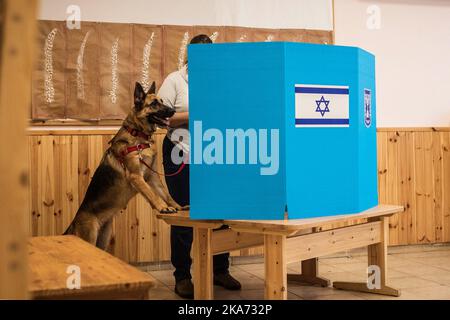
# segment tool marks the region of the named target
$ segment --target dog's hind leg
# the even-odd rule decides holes
[[[109,246],[112,233],[112,225],[113,219],[111,219],[107,222],[100,228],[97,239],[96,246],[101,249],[106,251],[107,250]]]
[[[85,215],[84,217],[80,216],[77,220],[74,229],[74,234],[84,240],[95,246],[97,242],[98,233],[100,228],[98,221],[96,218],[89,215]]]

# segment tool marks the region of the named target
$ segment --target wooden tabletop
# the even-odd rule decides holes
[[[69,296],[74,294],[79,295],[101,292],[144,290],[153,286],[157,282],[150,275],[140,271],[134,267],[74,236],[53,236],[49,237],[33,237],[29,239],[28,246],[29,255],[28,262],[30,271],[29,290],[33,298],[42,298],[56,296]],[[81,277],[81,288],[74,290],[68,289],[66,283],[69,276],[66,269],[72,265],[79,266]]]
[[[269,232],[293,233],[304,229],[315,228],[346,221],[372,218],[376,217],[389,216],[404,210],[403,206],[393,205],[379,205],[359,213],[312,218],[298,219],[272,220],[193,220],[189,218],[189,212],[185,211],[174,214],[159,214],[156,216],[170,224],[190,226],[202,226],[216,228],[224,224],[236,229],[249,231],[254,230],[261,230]]]

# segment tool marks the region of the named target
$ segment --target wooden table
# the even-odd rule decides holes
[[[221,253],[241,249],[264,245],[265,277],[265,299],[287,299],[287,282],[291,281],[328,286],[331,282],[318,276],[318,257],[358,247],[368,247],[368,266],[375,265],[380,268],[380,288],[369,289],[367,283],[334,282],[333,286],[338,289],[350,290],[396,296],[400,296],[400,291],[387,285],[387,267],[388,217],[396,213],[404,211],[402,206],[380,205],[360,213],[317,218],[284,220],[191,220],[188,212],[180,212],[176,214],[158,214],[158,218],[171,225],[193,227],[194,232],[193,249],[195,299],[213,299],[213,287],[212,256]],[[302,261],[302,275],[287,274],[287,263]],[[354,224],[322,231],[321,228],[332,225],[352,223]],[[213,231],[223,225],[228,225],[229,229]]]
[[[29,257],[28,262],[30,271],[29,282],[29,291],[32,298],[37,299],[147,299],[149,290],[157,281],[149,275],[140,271],[108,253],[93,246],[77,237],[68,235],[68,236],[35,237],[29,239],[28,246]],[[69,289],[66,283],[71,273],[67,273],[69,266],[79,266],[81,283],[80,289]]]

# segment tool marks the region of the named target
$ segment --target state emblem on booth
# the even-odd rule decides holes
[[[364,123],[367,128],[369,128],[371,124],[372,115],[371,104],[371,90],[368,89],[364,89]]]

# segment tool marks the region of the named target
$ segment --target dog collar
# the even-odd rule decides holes
[[[144,140],[149,140],[149,135],[148,135],[143,132],[129,127],[125,125],[123,126],[127,131],[127,132],[131,134],[132,136],[136,137],[140,137],[146,139]]]

